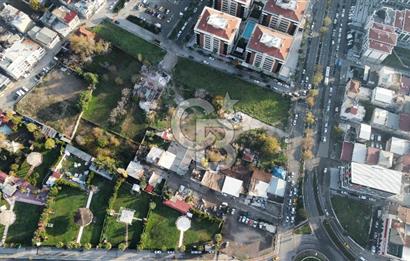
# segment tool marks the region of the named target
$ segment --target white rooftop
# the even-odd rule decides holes
[[[395,93],[394,91],[389,89],[378,87],[376,87],[373,91],[373,99],[374,101],[383,103],[388,104],[392,104],[393,102],[394,97]]]
[[[224,182],[221,193],[222,192],[223,193],[237,197],[239,197],[239,195],[242,191],[242,189],[243,181],[238,179],[232,178],[233,177],[226,176]]]
[[[359,137],[359,139],[368,140],[370,140],[371,136],[371,126],[367,124],[363,124],[363,122],[360,126]]]
[[[126,209],[121,209],[120,211],[120,215],[118,219],[119,222],[125,223],[131,225],[133,220],[135,211],[134,210]]]
[[[149,152],[147,156],[146,157],[147,162],[152,163],[157,163],[161,156],[165,151],[157,147],[152,147]]]
[[[393,137],[389,140],[388,145],[389,151],[395,154],[402,155],[404,155],[410,153],[410,141],[402,139],[395,137]]]
[[[3,4],[3,10],[1,10],[0,15],[2,18],[13,26],[19,31],[23,33],[27,32],[31,27],[33,24],[33,22],[28,15],[12,6],[8,4]]]
[[[261,38],[260,41],[260,42],[268,47],[280,48],[281,47],[282,39],[279,38],[269,34],[263,33]]]
[[[385,125],[387,121],[388,113],[388,111],[379,108],[375,108],[373,113],[372,122],[372,123],[381,125]]]
[[[270,194],[281,197],[284,197],[285,192],[286,188],[286,181],[278,178],[278,177],[273,176],[271,181],[267,192]]]
[[[255,186],[252,191],[249,191],[249,195],[254,196],[265,198],[267,198],[267,191],[269,187],[269,184],[265,182],[261,181],[257,181]]]
[[[144,172],[143,166],[140,163],[140,162],[131,161],[128,165],[126,171],[128,175],[129,176],[138,180],[140,179]]]
[[[401,190],[402,173],[398,171],[387,169],[377,165],[369,165],[352,162],[351,165],[351,181],[352,183],[379,190],[387,192],[394,194],[399,194]]]
[[[366,145],[359,143],[355,143],[354,146],[352,158],[352,161],[359,163],[365,163],[366,161],[367,153],[367,149]]]
[[[225,29],[227,27],[228,23],[228,22],[225,18],[218,14],[213,14],[209,16],[207,23],[215,28],[221,29]]]
[[[297,5],[297,0],[277,0],[276,3],[276,5],[280,6],[281,8],[291,10],[295,10]]]
[[[158,165],[166,169],[171,169],[173,163],[174,163],[176,156],[176,155],[170,152],[166,151],[163,153],[162,153],[160,158],[158,162]]]

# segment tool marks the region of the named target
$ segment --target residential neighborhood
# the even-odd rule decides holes
[[[171,259],[192,260],[410,260],[410,246],[407,241],[410,209],[410,10],[409,1],[343,0],[0,0],[0,259],[103,260],[167,260]]]

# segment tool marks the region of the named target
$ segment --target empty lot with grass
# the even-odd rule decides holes
[[[37,86],[17,104],[17,111],[25,115],[29,116],[38,120],[53,128],[69,137],[70,137],[80,112],[77,106],[77,102],[82,91],[86,89],[87,83],[77,76],[68,72],[63,72],[57,69],[52,71],[45,77],[41,83]]]
[[[343,227],[352,238],[359,244],[364,247],[366,247],[368,240],[368,236],[372,214],[372,207],[367,202],[355,200],[340,196],[334,196],[331,200],[336,215],[340,222]]]
[[[174,70],[174,77],[179,89],[186,99],[194,96],[195,90],[200,89],[204,89],[208,91],[211,96],[224,95],[227,93],[233,98],[240,101],[235,105],[235,109],[243,112],[267,124],[276,126],[287,121],[290,104],[289,99],[281,96],[273,92],[251,84],[236,77],[217,70],[205,65],[185,59],[180,58]]]
[[[158,64],[162,60],[165,55],[165,51],[159,47],[140,38],[129,32],[108,21],[104,21],[104,22],[97,26],[92,29],[99,36],[105,40],[111,42],[115,46],[136,58],[140,57],[145,60],[152,64]]]

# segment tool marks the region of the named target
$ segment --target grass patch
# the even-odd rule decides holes
[[[25,246],[32,246],[32,240],[34,233],[37,228],[37,224],[41,215],[43,207],[35,205],[18,202],[16,202],[14,207],[14,211],[16,215],[16,221],[9,229],[6,242],[9,243],[19,243]]]
[[[77,213],[78,208],[85,207],[87,198],[87,194],[77,188],[67,187],[69,186],[64,186],[57,196],[53,205],[53,210],[54,212],[51,217],[49,224],[53,224],[53,227],[48,227],[46,230],[48,238],[44,241],[44,245],[55,245],[59,242],[62,242],[66,244],[71,241],[76,240],[77,235],[79,230],[79,226],[74,222],[74,218],[76,211]]]
[[[141,243],[145,249],[175,249],[177,246],[179,238],[179,232],[175,225],[177,218],[182,215],[174,210],[165,206],[158,202],[156,207],[150,214],[147,221],[144,234],[141,239]],[[219,231],[219,224],[204,220],[195,216],[192,220],[191,227],[188,231],[184,233],[184,245],[188,247],[194,244],[207,242],[212,240],[213,236]]]
[[[206,90],[213,96],[220,95],[224,96],[227,91],[232,99],[236,99],[240,101],[235,105],[235,109],[244,112],[261,121],[271,125],[277,125],[286,123],[290,106],[290,100],[272,92],[251,84],[236,77],[219,71],[208,66],[185,59],[179,59],[174,71],[174,77],[180,89],[186,98],[193,97],[195,90],[202,88]]]
[[[115,124],[110,124],[108,120],[110,116],[111,111],[117,106],[117,102],[121,99],[121,91],[126,88],[133,88],[132,76],[138,75],[141,65],[137,60],[131,57],[124,52],[117,48],[112,48],[111,52],[93,58],[93,62],[84,69],[93,72],[101,76],[88,107],[83,114],[84,118],[101,126],[119,133],[132,139],[136,139],[145,128],[145,113],[137,106],[139,105],[130,99],[126,108],[127,114],[122,118],[117,120]],[[118,84],[118,79],[122,80],[123,84]]]
[[[311,234],[312,232],[311,227],[310,229],[309,223],[307,223],[303,225],[296,229],[295,229],[294,233],[297,234]]]
[[[359,244],[364,247],[366,247],[368,240],[368,235],[372,213],[372,209],[370,205],[361,201],[354,200],[347,198],[339,196],[334,196],[331,200],[335,212],[340,222],[343,227],[352,238]]]
[[[152,64],[158,64],[162,59],[165,55],[165,51],[155,45],[148,42],[123,29],[108,21],[105,21],[93,28],[93,31],[97,33],[97,35],[106,40],[110,42],[115,46],[127,53],[137,58],[140,56]],[[120,59],[117,61],[121,61]]]
[[[115,207],[114,209],[117,214],[121,207],[130,209],[135,210],[134,218],[145,218],[148,212],[149,204],[150,199],[148,194],[144,193],[138,194],[131,194],[132,186],[127,183],[123,183],[118,192],[117,198],[114,205]],[[107,218],[104,229],[103,238],[106,238],[114,247],[125,241],[126,228],[125,224],[117,222],[116,217],[108,216],[105,218]],[[128,236],[129,248],[135,248],[140,239],[141,234],[143,230],[143,221],[133,221],[132,225],[128,227]]]
[[[81,243],[90,243],[94,245],[98,244],[100,240],[100,236],[102,231],[106,214],[106,207],[107,209],[109,199],[113,191],[113,183],[96,174],[92,180],[92,185],[97,187],[98,191],[93,196],[91,203],[90,208],[94,216],[94,220],[92,224],[91,224],[85,228],[81,239]]]

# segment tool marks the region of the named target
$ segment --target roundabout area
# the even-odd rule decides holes
[[[297,255],[294,259],[294,261],[329,261],[329,259],[322,253],[316,250],[312,249],[310,250],[305,250],[297,254]]]

